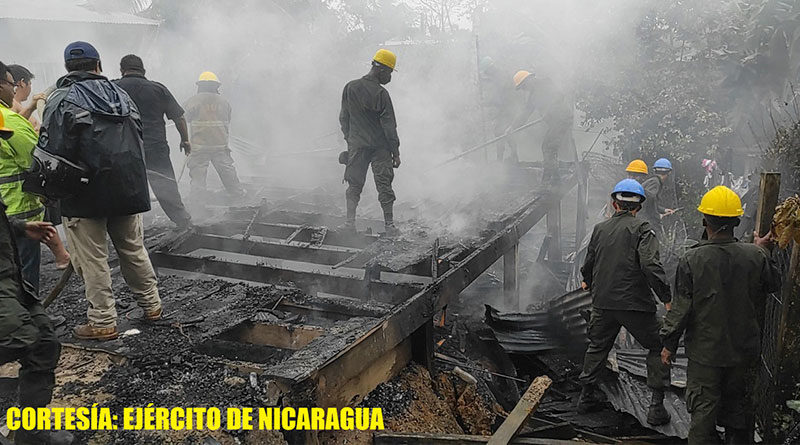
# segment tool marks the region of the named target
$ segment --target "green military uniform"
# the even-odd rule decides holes
[[[24,222],[17,220],[12,224],[5,214],[5,205],[0,200],[0,259],[0,365],[13,361],[19,361],[21,365],[19,373],[19,401],[21,407],[43,407],[50,403],[55,380],[54,372],[59,360],[61,346],[56,337],[50,320],[44,311],[30,285],[22,280],[17,254],[15,237],[24,233]]]
[[[491,66],[481,72],[480,77],[482,92],[482,103],[484,116],[491,132],[494,137],[502,136],[511,124],[514,118],[513,95],[513,90],[506,79],[499,70]],[[507,147],[511,160],[518,161],[517,147],[513,137],[507,137],[497,143],[497,160],[503,160]]]
[[[207,173],[209,164],[213,165],[219,176],[221,181],[228,192],[235,195],[242,195],[244,192],[235,169],[229,146],[229,130],[231,119],[231,107],[227,100],[218,93],[206,92],[200,92],[188,100],[184,106],[186,119],[190,127],[190,139],[192,150],[187,161],[191,183],[193,199],[203,199],[206,193]]]
[[[671,301],[670,289],[659,256],[658,242],[648,223],[637,218],[631,212],[621,211],[594,227],[584,264],[581,271],[592,295],[592,311],[588,329],[589,344],[585,356],[583,370],[579,378],[583,386],[596,383],[601,373],[621,327],[625,327],[643,347],[649,350],[647,358],[647,386],[656,389],[662,389],[670,385],[669,368],[661,363],[660,356],[662,345],[658,332],[660,326],[655,314],[656,306],[652,294],[653,290],[660,300],[666,303]]]
[[[649,222],[653,229],[659,229],[661,226],[661,214],[665,213],[666,209],[662,203],[661,193],[663,188],[663,183],[660,177],[654,175],[647,179],[642,184],[646,194],[646,199],[642,206],[642,209],[639,215],[645,221]]]
[[[369,74],[359,79],[350,82],[344,87],[339,119],[344,138],[348,145],[348,160],[344,177],[348,185],[346,193],[348,218],[353,221],[366,178],[367,171],[371,164],[380,203],[387,222],[391,222],[393,215],[393,204],[396,198],[392,185],[394,176],[393,157],[399,157],[399,139],[396,128],[396,121],[391,99],[388,92],[373,75]]]
[[[568,149],[574,145],[572,130],[574,118],[573,108],[567,100],[566,95],[562,93],[551,79],[533,79],[534,86],[528,93],[525,106],[512,125],[512,129],[518,128],[527,122],[534,110],[539,109],[547,128],[541,147],[543,159],[543,182],[559,183],[560,177],[558,155],[562,148]]]
[[[661,333],[666,348],[674,353],[677,349],[679,340],[685,329],[685,345],[688,358],[687,407],[692,416],[689,437],[690,445],[716,442],[715,425],[726,426],[726,431],[751,428],[753,421],[752,390],[753,382],[746,378],[752,366],[760,363],[760,312],[757,308],[762,305],[767,293],[774,292],[780,288],[780,272],[767,251],[753,244],[738,243],[734,238],[702,241],[686,252],[679,262],[675,282],[675,297],[671,311],[666,315]]]

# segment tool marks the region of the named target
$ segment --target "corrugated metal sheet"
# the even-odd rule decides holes
[[[27,0],[23,2],[6,0],[0,0],[0,20],[58,21],[63,22],[90,23],[121,24],[151,26],[158,26],[159,22],[123,12],[101,12],[88,9],[74,1],[66,0],[59,1],[51,0]]]
[[[616,358],[616,362],[619,369],[623,369],[639,377],[646,378],[647,374],[646,364],[647,350],[641,349],[617,349],[614,351]],[[671,374],[671,385],[681,388],[686,388],[688,359],[682,347],[678,349],[675,360],[673,363]]]
[[[690,416],[686,408],[685,402],[679,394],[673,391],[668,391],[665,395],[665,406],[671,417],[670,423],[662,426],[650,426],[647,422],[647,413],[651,396],[651,391],[643,380],[624,370],[620,370],[617,381],[600,383],[600,387],[616,410],[632,414],[644,426],[671,437],[687,438],[690,424]]]
[[[584,315],[586,311],[589,311],[591,304],[591,296],[589,292],[579,289],[565,294],[552,300],[548,312],[551,318],[553,324],[553,328],[557,330],[560,335],[568,338],[573,342],[586,344],[586,330],[588,323]]]
[[[530,353],[554,349],[558,344],[549,334],[548,328],[549,324],[549,318],[547,312],[525,313],[502,313],[490,306],[485,305],[485,323],[491,328],[500,344],[507,353]]]

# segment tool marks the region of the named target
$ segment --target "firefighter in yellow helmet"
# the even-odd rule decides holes
[[[348,147],[347,155],[340,158],[340,162],[346,164],[344,178],[348,185],[346,193],[347,219],[343,230],[354,231],[356,211],[366,179],[367,171],[371,165],[378,194],[378,200],[383,210],[386,233],[391,236],[400,233],[394,224],[393,211],[393,204],[396,198],[392,186],[394,170],[400,166],[399,139],[396,128],[397,124],[391,99],[388,91],[382,86],[389,83],[396,64],[396,56],[390,51],[380,48],[373,58],[371,69],[367,75],[346,84],[343,91],[339,119],[344,138]]]
[[[197,94],[184,103],[185,117],[190,129],[191,153],[187,160],[191,182],[191,203],[205,202],[208,165],[212,164],[227,192],[235,198],[241,198],[245,193],[237,175],[229,145],[229,133],[232,110],[230,104],[219,92],[221,82],[213,72],[207,71],[199,75]]]
[[[705,232],[702,241],[688,250],[680,259],[676,275],[672,307],[666,316],[660,333],[663,341],[662,362],[669,363],[677,352],[679,340],[685,331],[685,346],[688,360],[686,398],[691,420],[688,444],[719,443],[715,426],[725,427],[725,443],[753,443],[754,408],[753,403],[753,367],[760,363],[760,322],[757,307],[767,298],[767,294],[780,288],[779,270],[771,255],[771,233],[763,238],[754,233],[754,244],[742,243],[734,238],[734,229],[739,223],[743,211],[740,199],[732,190],[724,186],[717,186],[704,195],[698,209],[702,213]]]
[[[513,81],[516,89],[526,96],[524,106],[513,121],[507,131],[518,128],[528,122],[535,109],[539,111],[547,128],[542,144],[543,170],[542,183],[553,185],[560,183],[560,174],[558,166],[558,155],[561,150],[574,149],[574,143],[572,135],[573,115],[573,107],[564,94],[552,79],[546,77],[538,78],[532,72],[521,70],[514,74]],[[517,161],[516,153],[512,153],[512,160]]]

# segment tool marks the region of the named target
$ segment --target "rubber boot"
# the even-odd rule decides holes
[[[725,429],[725,437],[724,444],[739,445],[749,444],[754,443],[753,437],[751,434],[748,441],[748,430],[746,429],[731,428],[726,426]]]
[[[74,437],[69,431],[40,431],[36,430],[30,431],[19,429],[21,430],[16,431],[14,441],[15,445],[71,445],[74,441]]]
[[[582,387],[577,406],[577,411],[579,414],[583,414],[601,410],[604,399],[603,395],[595,385],[585,385]]]
[[[385,227],[385,235],[389,237],[395,237],[400,235],[400,231],[395,225],[393,219],[393,210],[391,205],[384,207],[383,211],[384,215]]]
[[[664,391],[661,389],[653,389],[651,400],[647,416],[647,423],[653,426],[663,425],[669,423],[671,418],[664,405]]]
[[[338,227],[339,231],[350,233],[356,233],[356,227],[355,222],[357,205],[351,202],[352,201],[347,201],[347,213],[346,220],[344,224]]]

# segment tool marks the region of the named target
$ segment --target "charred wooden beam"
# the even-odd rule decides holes
[[[280,268],[264,264],[250,264],[219,260],[213,257],[202,257],[158,252],[151,255],[155,266],[160,267],[207,274],[263,283],[278,284],[290,282],[309,293],[322,292],[346,296],[360,296],[364,293],[363,275],[343,272],[334,274],[333,272],[297,270],[288,265]],[[396,303],[405,300],[420,291],[422,283],[413,283],[382,280],[370,282],[371,299],[383,302]]]
[[[556,193],[546,192],[530,200],[517,211],[506,227],[417,294],[398,305],[373,328],[315,370],[302,370],[277,377],[297,382],[316,381],[317,395],[318,400],[331,399],[326,393],[335,392],[354,379],[375,360],[394,348],[431,320],[434,314],[439,311],[494,263],[517,244],[522,236],[544,217],[553,205],[559,202],[562,196],[576,185],[576,179],[573,174]],[[412,350],[428,347],[414,344]]]
[[[360,250],[333,246],[315,246],[298,242],[285,242],[271,241],[266,238],[252,238],[248,240],[226,237],[221,235],[199,234],[194,234],[166,253],[186,254],[198,249],[208,249],[226,252],[247,254],[257,256],[306,262],[324,265],[334,265],[349,257]]]

